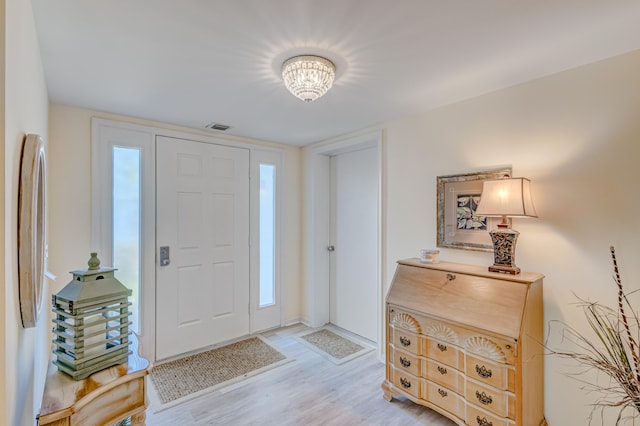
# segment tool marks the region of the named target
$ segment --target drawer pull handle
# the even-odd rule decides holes
[[[479,426],[493,426],[493,423],[486,419],[486,417],[481,418],[478,416],[477,415],[476,419]]]
[[[410,367],[411,363],[412,362],[408,359],[404,357],[400,357],[399,362],[400,360],[401,365],[406,368]]]
[[[475,369],[478,375],[483,378],[490,378],[492,375],[492,371],[491,369],[487,369],[484,365],[481,367],[480,366],[476,364]]]
[[[443,344],[439,343],[438,342],[437,346],[440,351],[443,352],[447,351],[447,346]]]
[[[409,380],[405,378],[400,378],[400,382],[403,387],[408,389],[409,388],[411,387],[411,384]]]
[[[441,396],[442,397],[444,398],[448,396],[448,392],[444,390],[439,388],[438,391],[438,392]]]
[[[402,336],[399,339],[400,343],[405,347],[409,346],[411,343],[410,339],[406,337]]]
[[[456,275],[455,274],[447,273],[446,276],[447,280],[451,281],[455,279],[456,277]]]
[[[480,393],[479,391],[476,391],[476,396],[479,402],[483,404],[484,405],[490,405],[492,402],[492,397],[484,392]]]
[[[443,375],[447,374],[447,369],[441,366],[438,366],[437,369],[440,374]]]

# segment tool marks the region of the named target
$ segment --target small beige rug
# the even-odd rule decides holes
[[[149,394],[153,411],[158,412],[222,387],[281,365],[292,360],[281,353],[260,336],[256,336],[204,352],[154,366],[150,374],[152,385]]]
[[[339,365],[362,355],[375,349],[368,344],[362,341],[358,341],[353,337],[347,335],[325,327],[318,330],[312,331],[298,336],[301,342],[313,350],[327,358],[334,363]]]

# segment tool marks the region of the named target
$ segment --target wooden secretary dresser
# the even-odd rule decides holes
[[[486,267],[449,263],[425,264],[416,259],[399,261],[386,301],[386,379],[382,385],[385,399],[390,401],[395,396],[404,396],[414,402],[428,407],[444,415],[460,425],[487,426],[538,426],[547,424],[544,415],[543,307],[541,274],[524,272],[516,276],[489,272]]]

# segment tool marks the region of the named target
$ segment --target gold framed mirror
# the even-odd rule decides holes
[[[25,138],[22,152],[20,169],[18,215],[18,267],[19,293],[21,316],[23,327],[27,328],[36,326],[42,302],[44,281],[46,234],[46,167],[44,143],[40,135],[28,134]]]

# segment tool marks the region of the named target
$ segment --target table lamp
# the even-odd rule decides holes
[[[502,179],[484,180],[481,198],[475,213],[476,216],[496,216],[502,218],[502,222],[498,224],[496,229],[490,231],[492,241],[494,249],[494,265],[489,267],[489,271],[505,273],[514,275],[520,273],[520,269],[515,264],[515,247],[519,232],[511,228],[511,217],[537,217],[531,196],[530,187],[530,180],[525,178],[511,178],[507,176]]]

